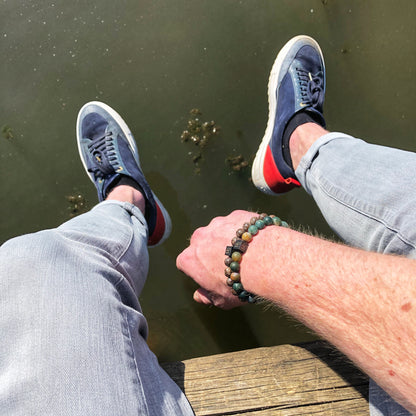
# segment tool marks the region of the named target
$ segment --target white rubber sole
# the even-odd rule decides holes
[[[263,169],[266,152],[273,133],[275,116],[277,105],[276,91],[282,79],[286,73],[291,63],[299,48],[293,48],[296,43],[300,42],[302,46],[309,45],[318,50],[323,60],[322,52],[318,43],[311,37],[304,35],[299,35],[288,41],[280,51],[277,56],[271,70],[268,83],[268,97],[269,109],[268,120],[265,132],[252,166],[252,180],[255,186],[261,191],[267,194],[274,195],[279,195],[271,190],[266,181],[263,174]]]

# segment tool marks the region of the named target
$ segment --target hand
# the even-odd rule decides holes
[[[178,269],[184,272],[198,283],[201,287],[196,290],[193,297],[195,301],[208,305],[212,304],[223,309],[230,309],[234,307],[245,305],[237,297],[231,293],[231,289],[226,283],[226,277],[224,273],[225,266],[224,262],[225,258],[225,247],[231,244],[231,240],[235,235],[236,231],[255,214],[247,211],[235,211],[225,217],[217,217],[212,220],[208,226],[196,229],[191,238],[190,246],[183,251],[177,258],[176,264]]]

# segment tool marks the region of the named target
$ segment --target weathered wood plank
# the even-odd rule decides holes
[[[168,363],[162,365],[185,393],[197,416],[236,415],[264,416],[269,415],[368,415],[368,379],[343,356],[325,342],[318,341],[311,343],[261,348],[192,359],[176,363]]]

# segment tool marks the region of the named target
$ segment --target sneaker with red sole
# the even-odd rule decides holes
[[[167,211],[151,189],[141,169],[137,147],[133,136],[127,125],[117,112],[104,103],[93,101],[84,105],[79,112],[76,126],[78,148],[85,170],[97,189],[99,202],[105,200],[108,193],[124,176],[129,178],[137,184],[146,201],[145,218],[147,222],[149,234],[148,243],[149,247],[157,246],[167,239],[171,231],[171,220]]]
[[[293,38],[284,46],[277,56],[270,74],[268,87],[269,115],[266,131],[256,155],[252,168],[252,179],[255,186],[264,193],[274,195],[287,192],[296,187],[301,186],[292,167],[285,160],[283,154],[283,138],[285,130],[292,117],[303,110],[321,125],[325,127],[325,121],[323,117],[323,104],[325,92],[325,67],[322,52],[317,42],[309,36],[300,35]]]

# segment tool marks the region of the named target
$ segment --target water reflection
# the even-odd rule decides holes
[[[225,159],[243,155],[248,161],[255,152],[267,121],[266,87],[269,70],[280,47],[292,36],[302,33],[315,37],[321,44],[326,60],[328,83],[325,112],[329,128],[348,132],[382,144],[415,150],[412,136],[415,57],[414,53],[416,1],[410,0],[385,1],[335,0],[227,0],[195,1],[139,0],[88,2],[1,0],[1,125],[0,150],[2,181],[2,196],[0,234],[1,241],[19,234],[55,226],[68,218],[68,195],[81,194],[90,207],[96,202],[96,194],[80,163],[75,144],[75,121],[78,110],[85,102],[96,99],[106,102],[123,115],[136,137],[144,170],[172,215],[174,226],[172,237],[165,245],[151,252],[151,271],[141,301],[152,331],[151,340],[157,353],[165,359],[176,359],[254,346],[303,341],[311,336],[274,311],[263,311],[261,307],[245,308],[230,313],[194,305],[191,296],[196,285],[174,269],[176,254],[185,247],[193,229],[209,222],[212,217],[240,208],[273,212],[292,223],[308,226],[326,235],[331,234],[310,198],[300,190],[278,198],[262,195],[248,182],[249,174],[231,171]],[[205,149],[199,175],[194,175],[187,151],[180,139],[190,108],[197,108],[221,126],[221,135]]]

